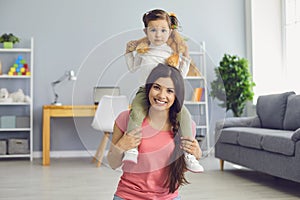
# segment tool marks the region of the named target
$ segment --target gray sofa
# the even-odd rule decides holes
[[[220,159],[221,169],[223,171],[224,161],[233,163],[281,178],[288,179],[293,181],[300,182],[300,95],[297,95],[293,92],[286,92],[286,93],[261,96],[257,99],[256,111],[257,115],[252,117],[237,117],[227,118],[222,121],[218,121],[216,125],[216,136],[215,157]]]

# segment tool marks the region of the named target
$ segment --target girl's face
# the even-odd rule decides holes
[[[171,31],[166,20],[154,20],[156,21],[151,21],[148,23],[148,27],[145,30],[145,32],[149,40],[152,45],[159,46],[167,42],[168,39],[170,35]]]
[[[160,78],[155,81],[152,86],[149,92],[149,100],[152,108],[153,108],[159,111],[169,110],[170,108],[173,104],[175,100],[175,91],[174,84],[171,78],[169,77],[165,78]]]

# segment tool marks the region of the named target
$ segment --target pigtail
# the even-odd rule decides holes
[[[170,159],[172,163],[170,164],[169,169],[169,173],[167,182],[169,189],[169,193],[173,193],[181,186],[189,183],[186,178],[185,179],[184,173],[186,170],[185,157],[184,159],[183,151],[180,147],[181,143],[181,135],[179,131],[180,125],[179,121],[177,119],[177,113],[179,112],[174,110],[176,109],[170,109],[169,116],[170,118],[170,122],[172,126],[172,130],[174,134],[174,138],[175,148]]]
[[[180,34],[179,34],[178,30],[180,26],[179,27],[179,22],[175,14],[174,13],[170,13],[169,16],[170,19],[172,32],[167,42],[167,43],[171,48],[173,50],[173,54],[168,58],[167,57],[166,63],[171,66],[173,66],[175,67],[179,65],[179,58],[180,54],[185,53],[187,50],[187,46],[184,40]]]

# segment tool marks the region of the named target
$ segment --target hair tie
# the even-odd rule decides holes
[[[171,25],[171,29],[175,30],[176,29],[179,27],[176,25]]]
[[[176,14],[172,12],[170,12],[169,15],[171,17],[176,17]]]

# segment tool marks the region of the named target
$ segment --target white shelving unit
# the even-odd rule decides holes
[[[10,103],[4,102],[0,102],[1,116],[29,116],[29,127],[7,128],[0,128],[0,140],[15,138],[17,139],[21,139],[25,138],[28,139],[29,147],[29,153],[21,154],[10,154],[0,155],[0,163],[2,158],[29,158],[32,162],[33,154],[33,80],[34,58],[34,41],[31,37],[27,44],[23,44],[27,47],[22,48],[18,48],[6,49],[0,48],[0,60],[2,64],[2,73],[0,76],[0,88],[7,88],[9,92],[16,92],[19,88],[23,90],[25,95],[29,96],[32,102],[28,103],[24,102],[16,103],[14,102]],[[9,69],[19,55],[22,55],[26,61],[30,70],[30,75],[8,75],[7,73]]]
[[[186,96],[184,103],[190,112],[192,117],[196,124],[196,138],[200,143],[202,150],[208,150],[210,146],[209,123],[208,100],[206,77],[205,43],[201,41],[201,48],[197,51],[191,51],[190,54],[191,57],[200,71],[202,76],[196,77],[193,76],[185,78]],[[204,92],[201,101],[192,101],[194,89],[198,87],[204,88]]]

